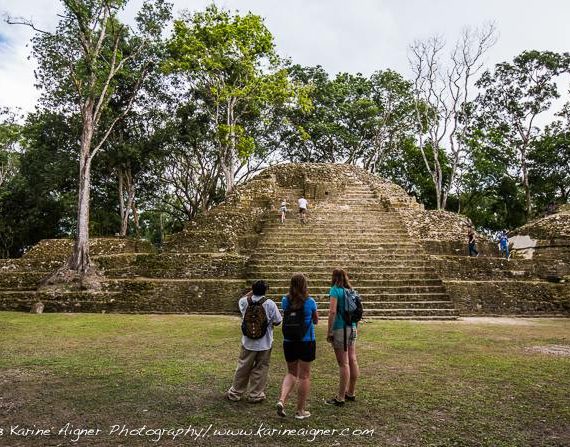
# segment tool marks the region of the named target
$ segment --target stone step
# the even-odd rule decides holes
[[[397,255],[408,255],[412,256],[418,254],[418,248],[412,244],[396,243],[380,243],[354,242],[350,243],[346,242],[336,242],[328,244],[324,243],[295,242],[271,243],[264,242],[259,244],[254,250],[257,254],[271,253],[269,254],[278,253],[282,254],[293,252],[299,252],[304,254],[317,253],[323,254],[340,251],[344,253],[346,252],[354,254],[367,254],[373,257],[380,255],[396,256]]]
[[[350,234],[346,233],[336,233],[324,234],[316,232],[302,233],[288,233],[277,231],[261,233],[261,242],[288,242],[293,241],[320,242],[324,243],[335,242],[341,242],[345,243],[366,241],[375,242],[387,242],[389,243],[400,242],[412,243],[416,245],[420,245],[411,239],[408,233],[389,233],[377,232],[373,233],[355,232]]]
[[[383,216],[378,216],[373,213],[364,213],[361,215],[354,213],[347,214],[337,211],[329,213],[308,213],[306,221],[315,224],[320,224],[326,229],[333,229],[346,227],[349,228],[357,224],[364,225],[370,225],[372,229],[378,227],[385,228],[403,228],[403,224],[399,218],[393,217],[387,218]],[[299,216],[297,213],[290,215],[285,214],[285,224],[281,224],[281,214],[276,212],[267,218],[260,219],[260,223],[266,223],[282,227],[299,227],[306,224],[301,224]]]
[[[405,271],[409,268],[414,269],[429,267],[429,271],[435,272],[430,261],[421,256],[414,259],[405,259],[407,260],[382,258],[378,257],[371,259],[356,258],[350,259],[339,257],[312,257],[302,256],[293,258],[282,256],[253,257],[245,269],[260,269],[265,271],[278,272],[283,269],[294,270],[307,270],[316,273],[323,273],[338,268],[342,268],[350,273],[356,271],[381,273],[395,271]]]
[[[259,234],[265,237],[273,237],[277,238],[288,237],[298,237],[309,236],[324,239],[339,235],[338,231],[332,228],[316,232],[307,232],[306,226],[299,226],[299,229],[288,228],[279,223],[272,227],[264,227],[264,230],[269,229],[272,231],[263,231]],[[400,227],[401,228],[388,230],[373,228],[351,228],[346,230],[343,234],[345,236],[361,236],[372,237],[376,236],[391,237],[404,236],[409,237],[409,233]]]
[[[48,276],[51,272],[35,271],[6,271],[0,270],[0,290],[34,290],[42,280]]]
[[[390,272],[388,271],[380,273],[374,272],[364,272],[356,270],[354,274],[349,275],[351,281],[356,281],[360,284],[364,281],[374,281],[381,282],[390,280],[395,281],[400,279],[404,282],[415,281],[441,281],[433,271],[394,271]],[[249,271],[247,276],[251,279],[263,279],[267,280],[271,279],[272,284],[283,283],[288,284],[293,273],[302,272],[302,269],[292,269],[288,271],[284,270],[278,272],[258,270],[259,271]],[[306,275],[309,281],[326,281],[330,282],[332,269],[324,273],[310,273]]]
[[[347,241],[360,239],[386,241],[395,240],[393,241],[403,240],[410,241],[409,233],[403,230],[386,230],[370,231],[365,228],[360,230],[356,228],[343,232],[337,231],[323,232],[311,230],[307,231],[305,227],[296,231],[292,231],[279,228],[265,228],[260,234],[264,240],[274,240],[278,241],[285,240],[296,239],[332,241],[339,240]]]
[[[350,276],[357,274],[384,275],[394,275],[400,273],[404,274],[427,273],[436,274],[426,261],[405,265],[397,263],[390,265],[386,263],[375,263],[366,269],[360,268],[356,265],[343,262],[334,262],[326,261],[322,263],[306,263],[300,264],[298,260],[289,262],[285,261],[278,262],[277,260],[257,261],[247,267],[247,271],[272,275],[283,274],[289,272],[309,272],[313,275],[330,276],[333,270],[340,266],[346,270]]]
[[[449,301],[366,301],[362,303],[367,314],[369,310],[380,309],[445,309],[455,309],[453,302]],[[330,302],[328,301],[317,301],[317,308],[320,310],[328,310]]]
[[[364,236],[348,238],[342,235],[332,236],[328,239],[324,238],[319,238],[308,235],[304,237],[263,237],[256,247],[274,247],[274,248],[291,246],[300,247],[318,246],[321,247],[341,247],[346,248],[352,246],[356,246],[365,244],[370,247],[377,246],[383,246],[391,249],[395,247],[412,248],[416,251],[422,250],[421,246],[409,238],[403,237],[393,238],[376,236],[370,237]]]
[[[409,316],[429,316],[433,315],[438,316],[457,316],[457,313],[455,309],[438,309],[434,308],[426,309],[392,308],[390,309],[364,309],[364,318],[368,318],[374,316],[396,316],[400,317]],[[328,310],[318,310],[318,315],[323,317],[328,315]]]
[[[368,250],[362,249],[340,250],[319,250],[315,249],[307,250],[291,249],[282,249],[278,251],[262,249],[254,251],[251,259],[254,263],[259,260],[264,259],[278,263],[282,261],[309,260],[324,263],[348,263],[354,260],[359,260],[365,263],[371,263],[387,261],[389,260],[398,261],[404,264],[409,261],[413,261],[420,260],[425,262],[425,257],[420,253],[390,253],[389,251],[378,249],[372,249]]]
[[[345,222],[348,220],[357,220],[372,221],[376,220],[383,222],[401,222],[402,220],[399,214],[393,212],[367,209],[351,209],[340,207],[333,208],[327,209],[322,208],[314,209],[308,209],[306,214],[316,217],[326,218],[331,222],[336,222],[340,223]],[[298,216],[298,209],[291,209],[284,215]],[[269,216],[260,218],[261,221],[272,220]]]
[[[403,301],[407,302],[412,301],[449,301],[448,293],[379,293],[375,294],[360,294],[362,301]],[[323,301],[329,299],[328,293],[324,294],[312,294],[310,288],[309,289],[310,296],[317,301]],[[275,301],[279,300],[280,301],[284,294],[268,293],[265,295]],[[269,292],[271,292],[270,288]]]
[[[355,281],[352,285],[359,293],[367,296],[388,293],[400,294],[415,293],[445,293],[445,288],[441,285],[409,285],[411,286],[400,285],[402,286],[378,284],[377,286],[372,286],[366,287]],[[310,282],[309,285],[311,293],[321,296],[327,296],[330,289],[330,284],[325,283],[315,284],[315,282]],[[275,285],[271,283],[269,292],[280,295],[288,294],[289,289],[288,284],[284,285]]]
[[[263,224],[263,228],[299,230],[308,227],[313,227],[324,232],[328,231],[349,230],[355,228],[386,232],[393,231],[397,232],[405,230],[405,227],[399,222],[382,221],[381,219],[368,218],[364,219],[355,218],[339,220],[334,222],[329,222],[326,217],[313,216],[307,217],[306,222],[302,224],[298,216],[286,218],[285,223],[281,223],[280,215],[275,215],[268,219],[261,222]]]

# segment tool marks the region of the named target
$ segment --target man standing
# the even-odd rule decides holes
[[[247,390],[249,385],[248,401],[254,403],[263,401],[266,397],[265,392],[268,375],[273,339],[273,327],[281,324],[282,318],[275,302],[265,297],[268,286],[264,281],[257,281],[252,285],[252,290],[239,300],[239,308],[243,316],[242,325],[242,334],[243,332],[241,351],[232,385],[225,395],[230,401],[239,401]]]
[[[476,244],[475,233],[472,227],[470,226],[468,230],[468,235],[467,233],[468,241],[468,245],[469,257],[473,256],[478,257],[479,253],[476,248]]]
[[[298,200],[299,211],[299,215],[301,223],[305,223],[306,221],[306,217],[308,202],[304,197],[305,196],[301,196]]]
[[[510,257],[509,248],[509,244],[507,232],[506,230],[503,230],[500,235],[499,240],[499,246],[501,254],[503,254],[508,261]]]

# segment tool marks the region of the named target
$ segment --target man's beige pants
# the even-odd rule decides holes
[[[248,389],[249,382],[249,393],[248,400],[252,402],[257,402],[266,399],[265,390],[267,382],[271,349],[263,351],[251,351],[242,346],[232,386],[227,393],[228,400],[239,401]]]

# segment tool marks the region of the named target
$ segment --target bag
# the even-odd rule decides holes
[[[284,339],[291,341],[301,341],[304,337],[308,329],[308,328],[305,322],[304,304],[300,309],[292,309],[289,301],[289,306],[284,312],[282,330]]]
[[[354,323],[358,323],[363,318],[363,308],[361,298],[356,290],[345,288],[344,291],[344,309],[341,313],[345,324],[343,328],[344,344],[344,351],[347,351],[347,327],[350,327],[351,331],[351,336],[352,338],[354,329],[352,325]]]
[[[342,314],[346,326],[352,326],[352,323],[357,323],[362,320],[363,314],[363,308],[361,299],[357,291],[353,289],[344,288],[344,302],[345,308]]]
[[[265,296],[255,303],[250,296],[247,298],[248,305],[242,323],[242,333],[247,337],[253,339],[259,339],[266,335],[268,325],[267,314],[262,304],[268,299]]]

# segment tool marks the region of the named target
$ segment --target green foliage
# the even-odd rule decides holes
[[[73,147],[75,143],[73,136],[76,132],[77,122],[67,120],[61,115],[47,112],[29,115],[22,131],[20,162],[17,175],[9,181],[0,200],[0,238],[4,256],[14,256],[21,255],[23,250],[44,238],[50,238],[69,234],[75,217],[73,209],[77,175],[77,163]]]
[[[556,82],[557,78],[561,73],[570,72],[570,53],[561,54],[548,51],[526,51],[514,58],[513,63],[504,62],[496,65],[494,72],[486,71],[476,85],[484,90],[477,100],[476,113],[477,117],[471,135],[471,140],[476,140],[479,147],[479,152],[489,159],[501,158],[507,161],[509,170],[516,170],[521,179],[521,183],[526,193],[525,202],[527,217],[530,213],[532,203],[528,172],[528,160],[529,152],[538,139],[540,132],[535,123],[536,117],[550,108],[553,101],[560,96]]]
[[[262,155],[267,150],[262,137],[258,133],[259,127],[256,122],[280,117],[272,112],[290,102],[295,102],[298,95],[302,108],[308,107],[306,98],[296,85],[289,83],[287,75],[275,51],[273,37],[259,16],[249,13],[243,16],[220,9],[212,3],[205,11],[185,15],[183,19],[175,21],[173,34],[168,44],[169,57],[163,64],[165,72],[178,75],[187,88],[188,95],[198,100],[209,116],[218,151],[219,163],[225,178],[227,191],[231,191],[235,182],[236,163],[247,163],[253,155]]]
[[[530,166],[530,181],[537,209],[539,213],[545,210],[550,203],[564,204],[568,202],[570,197],[570,113],[566,112],[566,120],[555,122],[546,128],[544,133],[534,144],[529,152]]]

